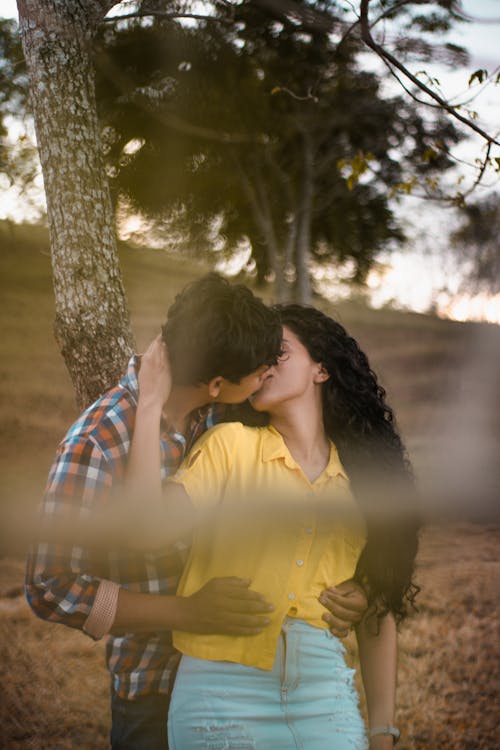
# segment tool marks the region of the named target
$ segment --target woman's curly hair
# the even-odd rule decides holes
[[[331,377],[323,385],[323,419],[326,433],[336,446],[366,520],[367,528],[367,541],[358,562],[355,577],[367,587],[370,603],[376,604],[379,616],[391,611],[398,622],[407,615],[418,589],[412,580],[417,549],[418,523],[416,511],[416,489],[412,470],[405,448],[396,428],[393,411],[385,400],[385,392],[371,368],[366,356],[357,343],[340,324],[317,309],[295,304],[275,306],[283,323],[298,337],[314,361],[322,363]]]

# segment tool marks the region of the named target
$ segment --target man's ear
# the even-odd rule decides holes
[[[319,384],[327,381],[330,377],[330,375],[326,369],[323,364],[319,364],[318,369],[314,377],[314,382]]]
[[[223,378],[222,376],[217,376],[208,382],[208,392],[211,400],[216,400],[219,396]]]

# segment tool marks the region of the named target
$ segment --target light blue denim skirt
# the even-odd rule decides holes
[[[366,750],[367,744],[364,725],[358,706],[358,697],[353,684],[354,671],[346,667],[344,659],[345,650],[341,642],[327,631],[312,626],[301,620],[286,618],[282,628],[272,671],[226,662],[209,661],[182,656],[171,701],[168,719],[169,750]]]

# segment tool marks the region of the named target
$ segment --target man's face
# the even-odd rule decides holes
[[[241,403],[257,392],[261,387],[270,369],[268,365],[262,365],[252,373],[242,378],[239,383],[233,383],[223,377],[220,386],[219,394],[215,400],[222,403]]]

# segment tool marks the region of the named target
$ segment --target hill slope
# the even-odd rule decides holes
[[[419,611],[403,629],[401,639],[397,722],[402,731],[401,750],[493,750],[498,740],[494,708],[498,693],[499,654],[494,613],[498,603],[498,529],[491,525],[441,523],[425,530],[418,559]],[[442,321],[426,316],[372,310],[344,304],[334,308],[323,301],[320,305],[337,316],[362,343],[390,394],[423,484],[434,491],[427,496],[434,501],[454,501],[446,507],[448,521],[460,498],[470,516],[469,500],[492,499],[496,490],[495,459],[499,443],[497,394],[500,330],[491,326]],[[20,552],[26,542],[24,521],[38,501],[57,443],[76,415],[71,386],[51,333],[53,306],[46,236],[32,229],[1,233],[0,267],[2,350],[0,369],[2,419],[0,423],[1,516],[3,551]],[[22,593],[24,559],[0,555],[0,678],[3,690],[0,705],[0,747],[39,750],[92,750],[106,746],[109,727],[108,676],[103,666],[103,642],[95,644],[79,632],[38,621],[29,610]],[[200,269],[155,252],[122,250],[122,262],[139,348],[155,335],[175,292],[199,273]],[[347,643],[350,662],[357,663],[352,636]]]
[[[466,505],[472,493],[475,507],[482,499],[487,507],[493,502],[499,478],[497,457],[500,445],[500,408],[498,383],[500,379],[500,327],[484,324],[447,321],[428,316],[383,310],[378,312],[352,303],[333,304],[318,299],[317,305],[340,320],[358,339],[387,390],[425,492],[432,494],[432,503],[452,500],[455,509]],[[35,227],[10,227],[0,223],[0,270],[2,350],[0,369],[2,420],[0,426],[0,468],[4,480],[0,502],[4,512],[12,503],[32,506],[38,498],[57,443],[77,414],[71,384],[52,334],[54,310],[47,232]],[[156,335],[173,298],[184,285],[207,270],[191,261],[169,257],[161,252],[123,248],[120,254],[135,336],[140,351]]]

